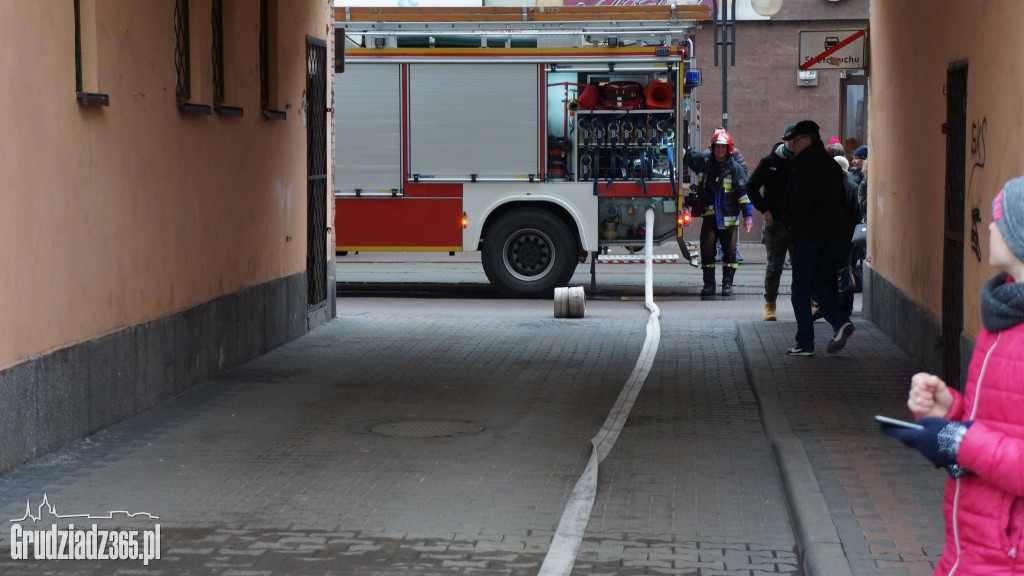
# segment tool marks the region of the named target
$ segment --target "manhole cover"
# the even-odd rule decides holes
[[[418,437],[422,438],[437,437],[445,437],[475,434],[483,431],[484,427],[476,423],[456,421],[404,421],[383,423],[375,425],[370,428],[371,432],[385,436],[398,437]]]

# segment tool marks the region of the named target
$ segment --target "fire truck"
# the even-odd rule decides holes
[[[680,156],[697,128],[689,118],[700,73],[692,67],[691,28],[709,17],[707,7],[665,5],[588,7],[374,8],[336,7],[336,36],[347,38],[343,62],[335,69],[333,94],[336,252],[343,254],[354,251],[480,251],[483,269],[491,283],[507,296],[525,298],[551,297],[554,288],[568,284],[578,265],[614,245],[638,252],[649,235],[656,244],[680,236],[683,210]],[[645,214],[650,207],[655,213],[653,229],[646,229]]]

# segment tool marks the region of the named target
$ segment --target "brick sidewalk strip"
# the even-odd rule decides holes
[[[751,367],[770,372],[758,375],[771,382],[792,435],[801,442],[853,574],[930,576],[941,552],[943,535],[942,498],[945,476],[917,453],[880,434],[872,416],[879,414],[911,419],[906,400],[910,377],[920,369],[914,360],[900,351],[871,323],[853,319],[858,328],[845,349],[837,355],[828,355],[819,350],[813,358],[788,357],[783,351],[791,346],[796,329],[795,322],[753,322],[739,328],[748,348],[762,348],[766,365],[755,363]],[[817,342],[826,342],[832,331],[825,321],[815,323]]]

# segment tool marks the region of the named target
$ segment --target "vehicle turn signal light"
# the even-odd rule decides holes
[[[468,224],[468,219],[467,215],[464,211],[461,218],[461,225],[463,229],[467,228]]]
[[[678,225],[683,227],[691,225],[691,213],[689,208],[685,208],[681,212],[678,219]]]

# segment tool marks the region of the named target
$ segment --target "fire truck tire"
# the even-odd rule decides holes
[[[481,258],[484,271],[491,283],[507,296],[518,298],[552,298],[555,287],[566,286],[573,275],[577,266],[576,242],[567,224],[548,211],[536,208],[523,208],[506,213],[489,228],[484,240]]]

